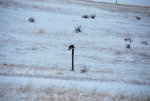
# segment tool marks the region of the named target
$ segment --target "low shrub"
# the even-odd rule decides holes
[[[130,42],[134,42],[130,39],[132,38],[125,38],[124,40]]]
[[[148,45],[147,41],[142,41],[141,43],[144,45]]]
[[[90,17],[87,15],[84,15],[81,17],[86,19]]]
[[[82,32],[81,28],[81,24],[79,27],[78,25],[75,29],[76,34],[77,33]]]
[[[91,15],[91,18],[94,19],[95,19],[96,16],[95,15]]]
[[[141,17],[137,16],[136,18],[137,20],[141,20]]]
[[[87,66],[82,66],[81,69],[81,73],[86,73],[88,71],[86,67]]]
[[[130,49],[131,48],[130,44],[127,44],[126,48]]]
[[[35,19],[31,17],[29,18],[29,22],[35,22]]]

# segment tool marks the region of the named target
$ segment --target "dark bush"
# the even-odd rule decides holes
[[[123,40],[127,41],[132,42],[131,38],[126,38]]]
[[[96,16],[95,15],[91,15],[91,18],[94,19],[95,19]]]
[[[142,41],[141,43],[144,45],[148,45],[147,41]]]
[[[88,71],[86,67],[87,66],[85,66],[81,68],[81,73],[86,73]]]
[[[87,15],[83,15],[82,18],[86,18],[86,19],[90,17]]]
[[[29,18],[29,22],[35,22],[35,19],[31,17]]]
[[[130,44],[127,44],[126,48],[130,49],[131,48]]]
[[[5,63],[2,65],[6,65],[5,66],[9,64]]]
[[[137,20],[141,20],[141,17],[137,16],[136,18]]]
[[[79,27],[78,25],[75,29],[76,34],[77,33],[82,32],[81,28],[81,24]]]

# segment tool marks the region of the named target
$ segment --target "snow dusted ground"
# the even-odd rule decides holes
[[[143,7],[127,5],[115,5],[108,3],[89,2],[82,0],[0,0],[0,101],[11,101],[24,100],[33,101],[37,100],[54,101],[98,101],[103,100],[107,101],[116,100],[114,101],[123,100],[150,100],[150,25],[150,7]],[[71,51],[68,51],[68,45],[75,44],[75,71],[71,72]],[[85,14],[90,15],[96,15],[96,19],[85,19],[81,17]],[[81,25],[82,32],[78,33],[75,32],[75,28]],[[80,69],[86,66],[87,72],[83,74]],[[33,17],[36,22],[28,22],[29,17]],[[133,42],[125,41],[125,38],[131,38]],[[130,49],[125,48],[127,44],[131,45]],[[136,19],[137,16],[141,17],[141,21]],[[142,44],[142,41],[146,41],[147,45]]]

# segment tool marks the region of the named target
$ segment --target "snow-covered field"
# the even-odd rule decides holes
[[[118,101],[123,100],[134,101],[150,101],[150,7],[139,0],[137,0],[137,6],[119,4],[117,5],[109,3],[95,2],[97,0],[21,0],[0,0],[0,101]],[[75,44],[75,71],[71,72],[71,51],[67,51],[70,44]],[[82,18],[83,15],[96,15],[95,19],[89,18]],[[75,28],[80,25],[82,32],[76,33]],[[30,22],[28,21],[30,17],[34,18],[36,22]],[[82,68],[86,68],[87,72],[83,73],[81,72]],[[125,47],[130,44],[130,49]],[[140,21],[135,17],[141,17]],[[124,40],[131,38],[131,42],[128,40]]]

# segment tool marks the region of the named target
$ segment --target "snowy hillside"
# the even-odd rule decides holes
[[[118,101],[122,100],[133,101],[137,100],[140,101],[150,101],[150,23],[150,11],[149,0],[144,0],[148,3],[139,2],[141,0],[137,0],[136,4],[124,3],[124,2],[117,4],[112,4],[113,2],[102,3],[105,1],[91,0],[0,0],[0,101]],[[75,72],[71,71],[71,51],[68,51],[68,47],[73,44],[75,47],[75,55],[74,59],[75,63]],[[81,32],[76,32],[77,26],[81,26]]]
[[[150,6],[150,0],[117,0],[117,3],[120,4],[134,5],[139,6]],[[116,0],[84,0],[87,1],[92,1],[101,2],[112,3],[116,3]]]

